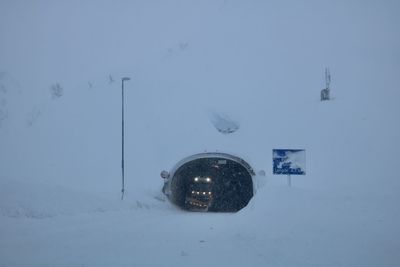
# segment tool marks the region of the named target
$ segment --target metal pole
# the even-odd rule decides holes
[[[122,192],[121,200],[123,199],[124,195],[125,188],[124,187],[124,79],[122,79],[122,155],[121,159],[122,175],[122,187],[121,194]]]
[[[288,188],[289,186],[290,188],[292,184],[291,181],[291,177],[290,173],[287,177]]]
[[[129,80],[131,79],[127,77],[123,77],[125,78],[122,78],[122,158],[121,162],[122,174],[122,185],[121,194],[122,192],[121,200],[123,200],[124,196],[125,188],[124,169],[124,82]]]

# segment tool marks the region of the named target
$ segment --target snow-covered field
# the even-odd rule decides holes
[[[0,266],[329,266],[400,266],[400,183],[397,168],[400,145],[399,104],[400,48],[400,4],[396,1],[177,1],[0,1]],[[162,181],[159,175],[161,170],[168,170],[184,157],[204,151],[222,151],[243,157],[256,171],[265,170],[266,176],[255,176],[256,194],[247,207],[237,213],[189,213],[172,206],[161,194]],[[272,175],[272,148],[306,149],[306,176],[292,176],[292,188],[286,187],[286,177]],[[125,136],[126,196],[121,202],[121,79],[124,75],[133,78],[125,84]],[[319,102],[319,93],[324,87],[324,67],[330,67],[332,101]],[[236,129],[231,135],[218,132],[218,127]]]

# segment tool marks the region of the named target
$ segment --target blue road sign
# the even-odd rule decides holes
[[[273,174],[292,175],[305,175],[306,160],[305,153],[305,149],[273,149]]]

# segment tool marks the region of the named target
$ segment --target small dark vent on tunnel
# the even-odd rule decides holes
[[[239,211],[247,205],[253,196],[253,183],[252,176],[254,172],[250,166],[246,162],[239,158],[223,153],[205,153],[195,155],[180,162],[171,173],[165,184],[164,191],[173,203],[185,210],[194,211],[233,212]]]

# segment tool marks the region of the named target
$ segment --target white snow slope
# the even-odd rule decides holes
[[[400,5],[398,1],[245,1],[241,0],[199,1],[21,1],[1,0],[0,9],[0,266],[363,266],[400,266],[400,179],[397,168],[400,146],[399,104],[400,50]],[[245,209],[233,214],[183,212],[162,198],[160,173],[188,155],[205,151],[222,151],[243,157],[257,170],[265,170],[267,175],[258,178],[256,195]],[[308,175],[292,177],[292,188],[286,187],[286,176],[272,176],[272,152],[274,148],[306,149]],[[120,201],[121,173],[121,79],[124,75],[133,78],[125,84],[126,198]],[[216,114],[241,126],[233,134],[222,134],[214,128]],[[324,86],[324,67],[330,67],[332,101],[319,102],[319,92]],[[52,96],[50,87],[57,84],[62,88],[61,97]]]

